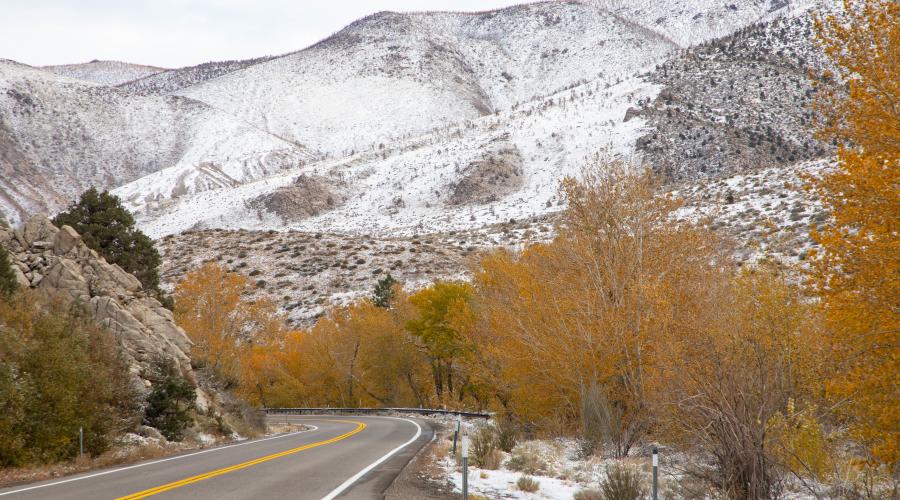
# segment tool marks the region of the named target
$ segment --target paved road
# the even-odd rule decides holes
[[[94,471],[61,479],[29,484],[0,490],[0,499],[137,499],[141,498],[176,499],[368,499],[379,498],[414,454],[433,437],[431,428],[421,420],[383,417],[348,417],[278,416],[271,419],[314,425],[313,430],[262,439],[106,470]]]

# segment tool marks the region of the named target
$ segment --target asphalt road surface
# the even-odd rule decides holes
[[[371,499],[379,498],[414,454],[433,437],[431,428],[422,420],[388,417],[276,416],[269,419],[315,426],[312,430],[238,443],[110,469],[93,471],[63,478],[0,489],[0,499],[138,499],[142,498],[175,499]]]

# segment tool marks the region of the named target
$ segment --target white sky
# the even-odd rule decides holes
[[[0,0],[0,57],[34,65],[62,64],[84,62],[94,59],[123,61],[167,67],[180,67],[215,60],[241,59],[288,52],[303,48],[337,31],[354,20],[377,11],[459,10],[463,11],[486,10],[522,2],[518,0],[208,0]]]

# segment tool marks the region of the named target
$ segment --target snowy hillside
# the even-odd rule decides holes
[[[155,94],[166,94],[193,85],[272,59],[273,55],[254,59],[210,62],[188,67],[161,71],[141,77],[125,81],[119,86],[124,89],[133,90],[140,93]]]
[[[355,233],[405,234],[460,229],[538,215],[560,209],[557,194],[559,179],[576,173],[595,151],[605,149],[613,154],[630,155],[635,139],[647,131],[640,118],[625,120],[626,111],[639,101],[653,99],[658,88],[632,78],[610,88],[593,82],[521,106],[405,141],[398,141],[384,148],[376,147],[341,160],[326,160],[227,190],[213,191],[149,205],[132,205],[144,230],[156,237],[195,227],[318,230]],[[302,218],[266,210],[253,201],[284,188],[309,189],[307,181],[297,185],[301,175],[316,178],[340,202],[326,212]],[[114,191],[130,200],[147,187],[144,178]]]
[[[675,46],[661,37],[588,4],[573,2],[525,5],[479,14],[445,13],[402,14],[382,12],[357,21],[331,37],[307,49],[188,87],[176,93],[213,105],[274,134],[333,155],[343,155],[393,140],[423,134],[433,129],[486,115],[585,81],[604,83],[619,81],[662,60]]]
[[[179,97],[142,97],[107,87],[88,84],[8,61],[0,61],[0,208],[15,224],[29,212],[58,210],[88,187],[111,188],[137,179],[167,167],[178,168],[178,176],[166,186],[166,195],[231,185],[300,165],[313,157],[308,151],[264,133],[204,104]],[[147,190],[141,193],[142,199],[154,196],[156,191]]]
[[[103,61],[95,60],[88,63],[46,66],[40,68],[58,75],[107,86],[113,86],[165,71],[164,68],[114,61]]]
[[[675,180],[744,172],[762,166],[786,166],[799,161],[822,157],[829,149],[814,138],[811,128],[813,113],[811,107],[816,92],[810,77],[825,68],[824,56],[813,46],[813,15],[807,10],[783,16],[770,22],[747,27],[730,36],[705,43],[660,65],[646,79],[663,86],[659,96],[641,107],[639,115],[650,120],[652,131],[638,141],[637,147],[649,162],[670,179]]]
[[[494,112],[442,126],[418,135],[407,132],[397,139],[376,143],[377,132],[362,133],[363,143],[347,132],[327,136],[335,144],[313,143],[337,156],[231,189],[168,200],[158,196],[153,204],[133,203],[143,227],[155,237],[196,228],[321,230],[361,234],[410,234],[461,229],[533,217],[559,210],[557,190],[560,179],[573,174],[598,150],[627,157],[641,156],[673,180],[686,180],[723,173],[739,173],[821,157],[826,151],[808,133],[810,92],[807,69],[819,67],[809,48],[809,10],[784,8],[782,17],[675,54],[674,46],[618,20],[595,6],[570,3],[531,5],[482,14],[433,13],[405,15],[382,13],[362,20],[310,50],[248,68],[188,89],[196,98],[209,100],[215,87],[261,84],[267,94],[296,105],[299,99],[286,99],[288,83],[274,84],[280,78],[301,78],[282,67],[304,57],[314,61],[324,56],[315,52],[341,47],[350,62],[364,69],[374,64],[358,54],[359,46],[342,42],[352,34],[386,35],[385,18],[405,27],[406,40],[418,33],[453,33],[453,43],[470,62],[467,67],[487,68],[458,90],[477,87]],[[549,42],[527,49],[527,39],[555,40],[561,46],[578,46],[564,36],[566,23],[607,28],[604,33],[618,42],[593,39],[581,49],[555,54],[541,71],[526,63],[528,51],[547,52]],[[377,107],[371,106],[337,115],[337,127],[360,131],[379,122],[381,134],[390,132],[390,119],[376,120]],[[177,174],[165,171],[116,190],[127,199],[136,200],[140,194]],[[273,105],[268,109],[282,114],[267,123],[302,123],[305,116],[296,109],[290,114]],[[366,90],[393,91],[376,83],[386,69],[379,66],[378,77],[364,76]],[[239,103],[249,113],[262,112],[254,99]],[[616,47],[611,53],[587,50],[588,45]],[[352,147],[352,155],[342,156],[333,146]],[[555,85],[567,89],[530,98]],[[510,79],[489,77],[490,71],[515,75]],[[415,76],[399,70],[395,76],[416,82]],[[316,133],[315,126],[299,129],[306,138]],[[762,15],[758,9],[740,19],[755,19]],[[670,54],[666,60],[652,67],[659,54]],[[642,76],[622,77],[616,70],[637,75],[643,69]],[[787,118],[781,122],[773,117],[776,109]],[[568,68],[563,72],[551,72],[555,64]],[[412,43],[403,53],[415,53],[417,45]],[[339,84],[327,84],[329,91],[339,91]],[[465,44],[480,37],[485,44]],[[287,127],[280,134],[300,133]],[[375,103],[388,94],[375,94]],[[735,10],[735,16],[753,9]],[[769,89],[760,98],[758,88]],[[578,76],[565,85],[565,77]],[[227,99],[215,105],[228,107]]]
[[[561,209],[556,190],[562,177],[575,174],[595,152],[645,159],[672,181],[739,173],[819,158],[826,150],[807,133],[811,95],[806,70],[818,68],[808,43],[811,0],[658,1],[646,0],[576,0],[526,4],[488,12],[375,13],[308,48],[281,56],[211,63],[156,73],[113,87],[91,85],[13,63],[0,63],[0,166],[0,208],[13,214],[57,209],[88,186],[116,188],[148,233],[156,237],[195,228],[268,229],[395,235],[454,230],[538,217]]]
[[[799,10],[804,10],[815,3],[815,0],[747,0],[735,1],[711,0],[593,0],[595,4],[622,18],[642,26],[657,33],[681,47],[685,48],[728,35],[751,24],[772,20],[782,15]]]

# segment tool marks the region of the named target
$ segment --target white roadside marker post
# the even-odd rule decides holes
[[[83,458],[84,451],[83,446],[83,427],[79,427],[79,458]]]
[[[658,448],[654,446],[652,450],[652,499],[657,500],[658,496],[658,458],[659,460],[658,452]]]
[[[462,494],[464,500],[468,500],[468,465],[469,443],[468,437],[466,433],[463,433],[462,438],[462,486]]]
[[[457,425],[456,429],[454,433],[453,448],[453,455],[457,454],[456,453],[458,436],[461,428],[461,416],[458,415],[457,420]]]

